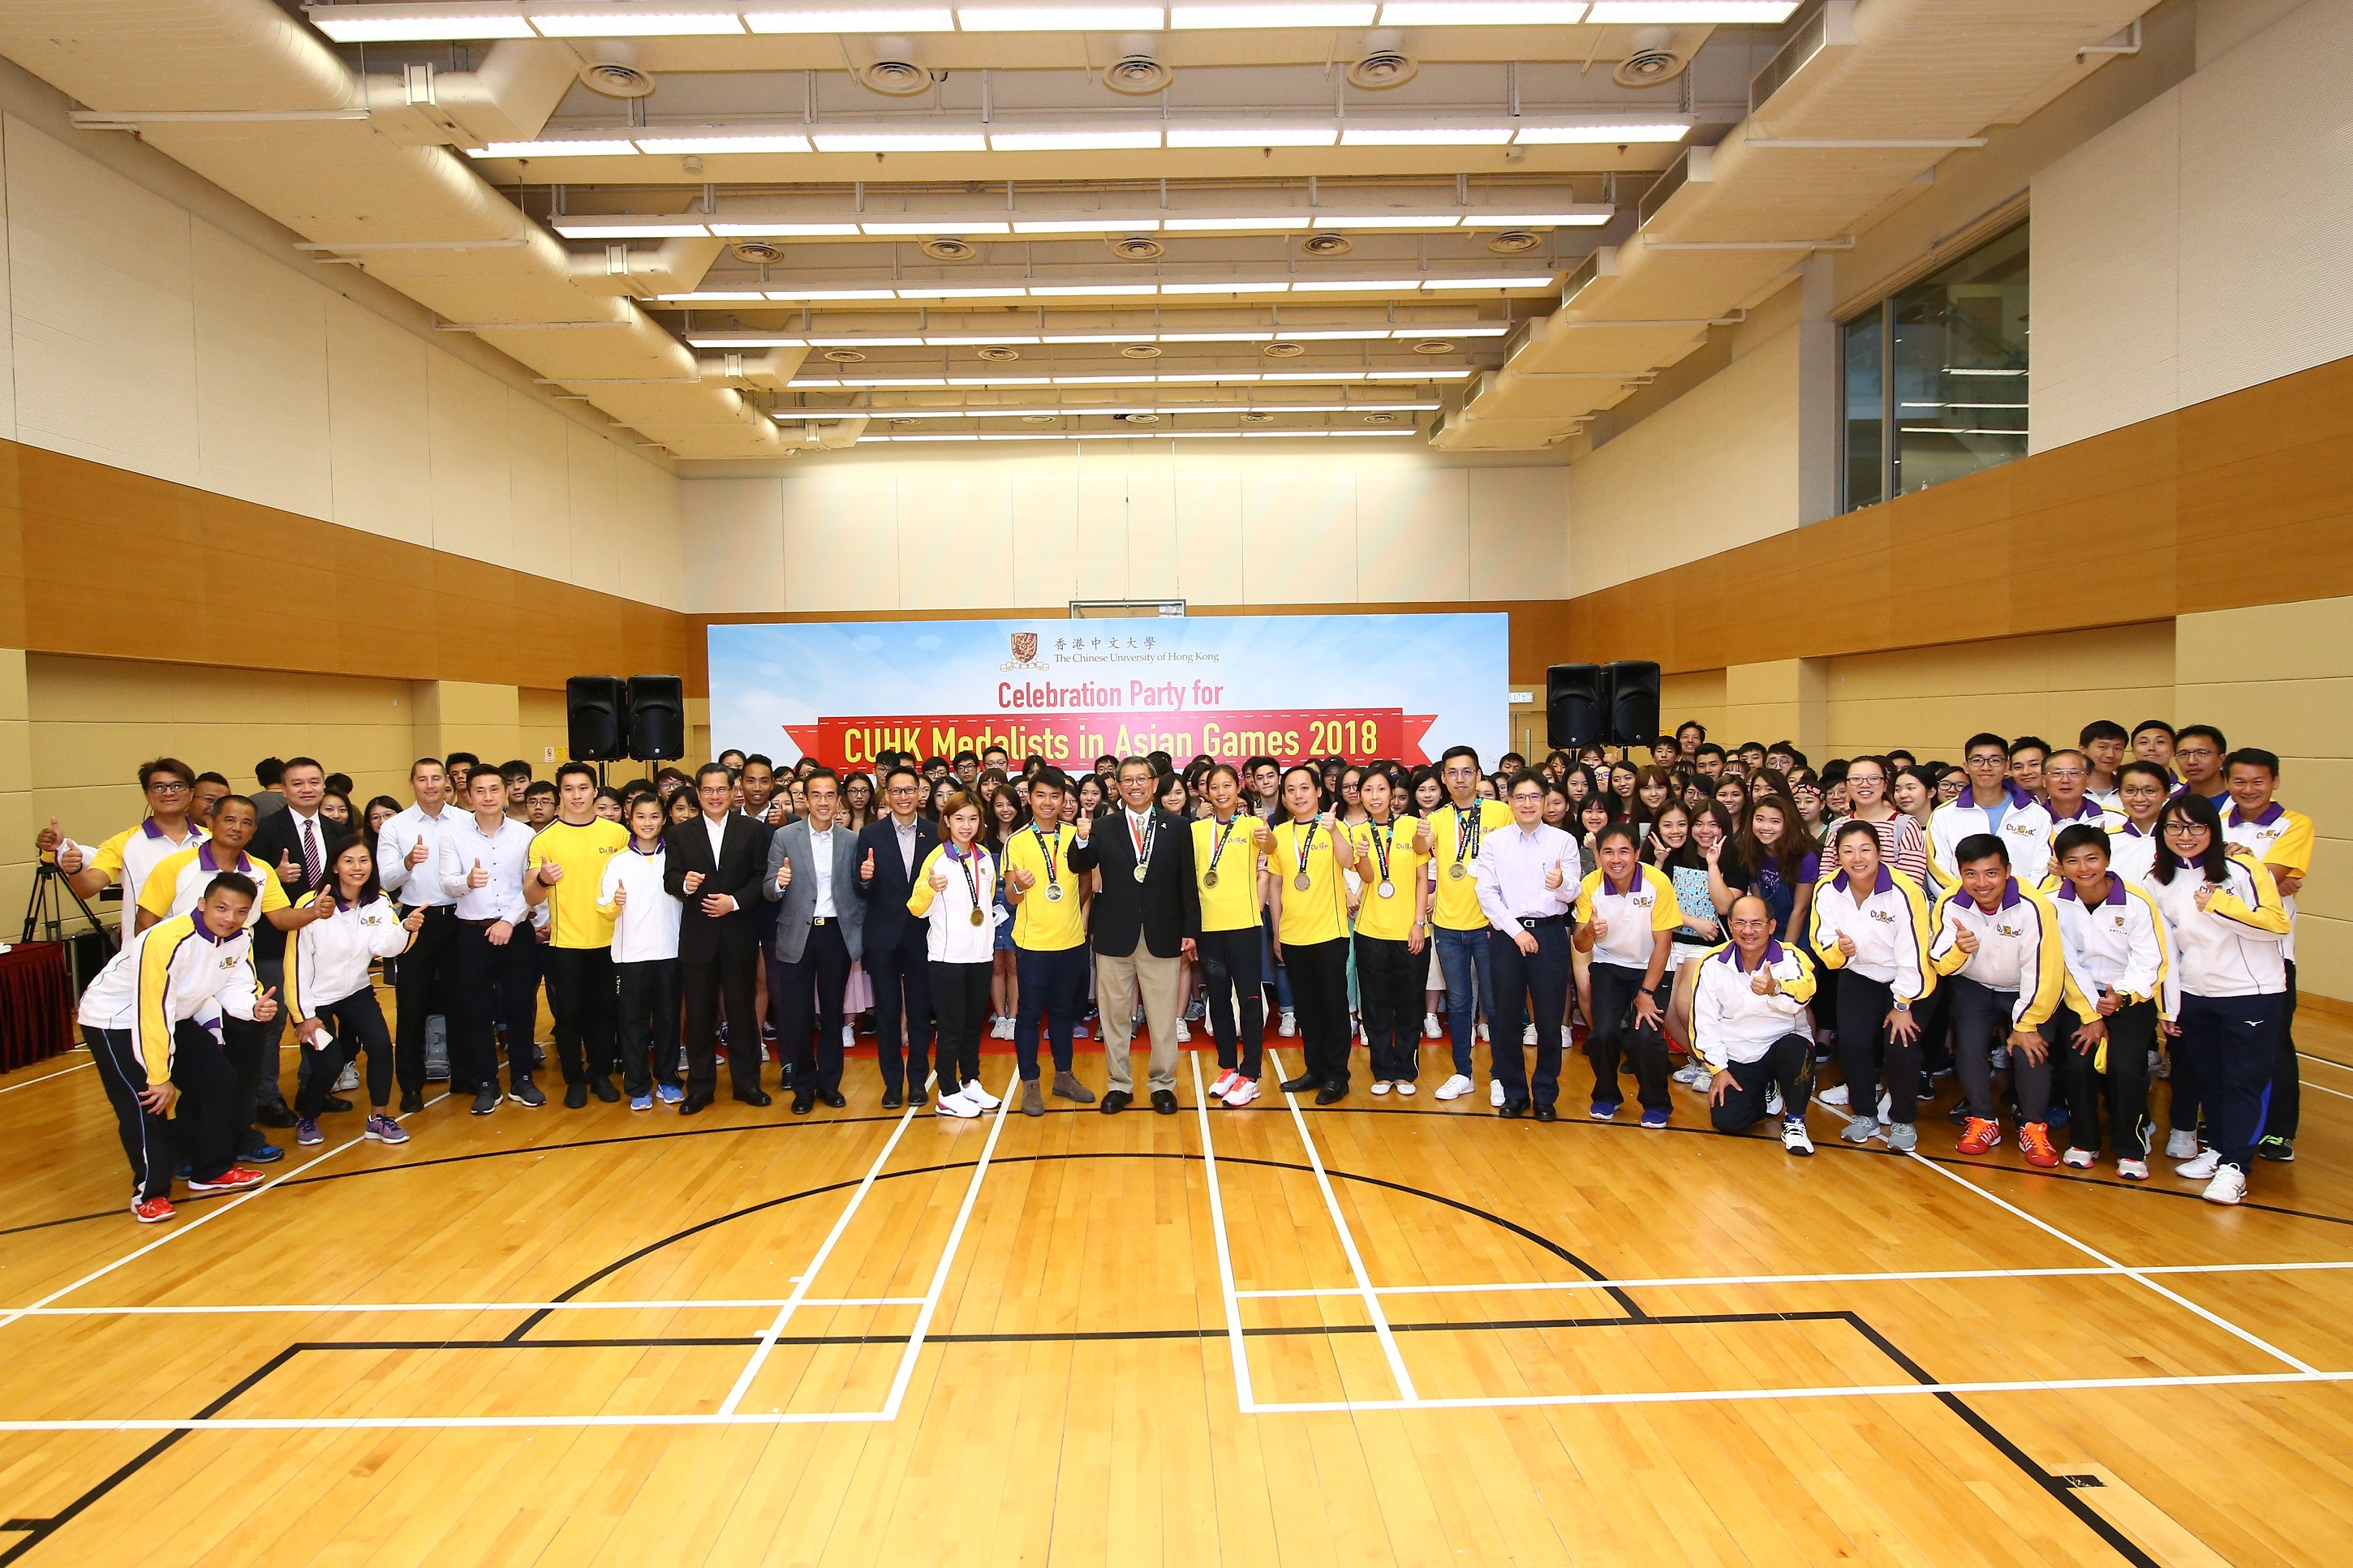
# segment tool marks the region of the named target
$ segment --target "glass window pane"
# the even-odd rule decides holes
[[[1852,510],[1883,500],[1884,441],[1883,410],[1883,310],[1876,309],[1847,323],[1843,329],[1845,487],[1844,510]]]
[[[2029,252],[2027,225],[2019,226],[1899,294],[1894,299],[1892,360],[1895,395],[1894,494],[1908,493],[2024,456],[2027,448]]]

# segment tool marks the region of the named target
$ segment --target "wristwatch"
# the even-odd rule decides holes
[[[1908,1013],[1911,1009],[1911,1002],[1902,999],[1895,999],[1894,1005],[1895,1011]]]

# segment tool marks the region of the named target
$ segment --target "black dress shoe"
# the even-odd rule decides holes
[[[817,1098],[831,1109],[844,1109],[847,1103],[846,1097],[837,1089],[820,1092]]]
[[[773,1103],[772,1097],[764,1090],[755,1088],[750,1090],[734,1094],[733,1098],[737,1101],[756,1107],[765,1107]]]
[[[255,1124],[273,1128],[289,1128],[293,1126],[296,1120],[292,1111],[281,1100],[258,1108],[253,1118]]]
[[[905,1102],[902,1091],[896,1088],[887,1088],[881,1100],[881,1107],[886,1110],[895,1110],[902,1108]]]
[[[588,1087],[599,1101],[609,1103],[617,1102],[621,1096],[607,1076],[596,1076],[590,1079]]]
[[[1316,1105],[1322,1106],[1333,1104],[1344,1100],[1348,1095],[1348,1086],[1344,1082],[1326,1082],[1317,1091],[1314,1098]]]
[[[406,1115],[420,1111],[425,1104],[420,1091],[410,1090],[401,1093],[398,1109],[400,1114]]]
[[[697,1114],[705,1110],[713,1102],[710,1095],[696,1095],[691,1094],[680,1104],[680,1114],[683,1116]]]
[[[1321,1076],[1311,1072],[1282,1082],[1280,1087],[1283,1092],[1295,1094],[1310,1092],[1321,1089],[1323,1081]]]
[[[585,1083],[574,1083],[567,1086],[565,1097],[565,1104],[567,1109],[584,1109],[588,1100],[588,1089]]]
[[[1556,1110],[1555,1105],[1548,1103],[1535,1105],[1534,1109],[1534,1119],[1540,1122],[1549,1123],[1556,1121]]]
[[[790,1108],[793,1114],[798,1116],[805,1116],[810,1113],[816,1102],[815,1096],[806,1091],[796,1093],[792,1100]]]
[[[1529,1101],[1524,1098],[1511,1098],[1498,1110],[1499,1117],[1517,1119],[1524,1116],[1529,1111]]]
[[[329,1112],[343,1112],[353,1109],[353,1102],[349,1100],[342,1097],[330,1095],[322,1102],[322,1110]]]
[[[1104,1095],[1101,1108],[1102,1113],[1108,1115],[1119,1113],[1131,1103],[1133,1098],[1131,1092],[1113,1089]]]
[[[1152,1107],[1156,1113],[1164,1115],[1176,1115],[1179,1108],[1176,1097],[1172,1089],[1154,1089],[1151,1094]]]

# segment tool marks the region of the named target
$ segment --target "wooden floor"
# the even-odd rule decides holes
[[[1704,1131],[1700,1100],[1678,1089],[1673,1128],[1497,1121],[1480,1098],[1438,1106],[1439,1048],[1416,1098],[1204,1113],[1188,1055],[1176,1118],[1072,1110],[960,1122],[881,1112],[871,1058],[852,1064],[849,1109],[803,1118],[723,1103],[702,1117],[431,1103],[405,1149],[362,1142],[352,1113],[249,1195],[186,1204],[171,1226],[137,1227],[100,1088],[79,1054],[0,1081],[0,1564],[1141,1563],[2343,1563],[2352,1512],[2353,1070],[2309,1060],[2299,1162],[2262,1167],[2244,1208],[2211,1208],[2160,1163],[2152,1183],[1954,1157],[1940,1100],[1918,1159],[1840,1146],[1823,1111],[1817,1158]],[[2298,1028],[2307,1052],[2353,1063],[2353,1029],[2307,1012]]]

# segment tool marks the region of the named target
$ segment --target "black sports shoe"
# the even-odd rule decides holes
[[[2258,1158],[2275,1163],[2291,1163],[2295,1159],[2294,1139],[2272,1134],[2261,1140],[2255,1151]]]
[[[291,1110],[280,1100],[258,1107],[253,1118],[255,1124],[273,1128],[291,1128],[295,1123],[295,1118]]]
[[[480,1116],[491,1114],[498,1107],[503,1098],[496,1087],[485,1087],[477,1092],[471,1109],[472,1114]]]
[[[582,1109],[587,1104],[588,1091],[586,1084],[575,1082],[567,1086],[565,1097],[565,1104],[567,1109]]]

